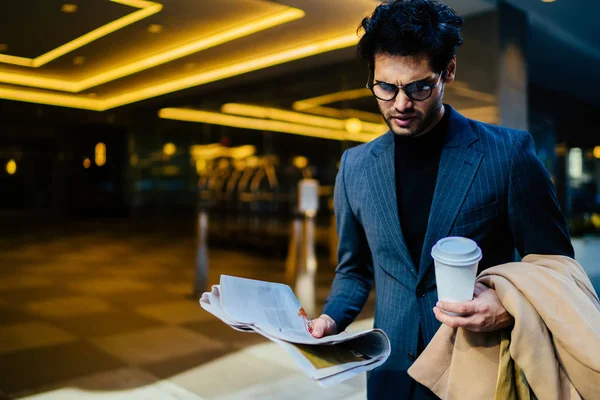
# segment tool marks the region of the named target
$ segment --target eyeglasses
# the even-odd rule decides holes
[[[384,101],[390,101],[395,99],[401,89],[402,89],[408,98],[414,101],[423,101],[431,97],[433,91],[439,84],[445,71],[441,71],[437,84],[428,83],[424,81],[416,81],[403,86],[399,86],[384,82],[379,82],[372,85],[368,84],[366,86],[373,94],[377,98]]]

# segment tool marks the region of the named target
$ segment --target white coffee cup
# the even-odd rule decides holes
[[[472,300],[477,272],[478,264],[482,257],[482,253],[476,242],[470,239],[462,237],[448,237],[439,240],[432,249],[431,254],[434,260],[436,281],[438,296],[439,301],[454,302],[463,302]],[[455,313],[447,312],[447,314],[456,315]]]

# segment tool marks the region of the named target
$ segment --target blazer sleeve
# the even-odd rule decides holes
[[[334,194],[334,205],[339,243],[338,248],[338,265],[330,293],[325,303],[323,314],[329,315],[336,323],[338,332],[343,331],[359,314],[367,299],[373,283],[373,271],[371,255],[363,227],[352,210],[348,199],[346,181],[345,182],[347,151],[343,155],[340,165],[340,169],[336,178]]]
[[[520,132],[513,143],[508,190],[508,213],[509,227],[516,247],[521,257],[531,254],[550,254],[574,257],[574,253],[565,219],[560,209],[554,186],[545,167],[536,155],[533,137],[528,132]]]

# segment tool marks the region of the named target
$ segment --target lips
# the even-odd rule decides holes
[[[396,123],[398,125],[401,127],[406,127],[410,126],[415,119],[415,116],[409,116],[411,117],[405,116],[393,116],[392,118]]]

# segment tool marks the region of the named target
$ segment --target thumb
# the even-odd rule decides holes
[[[324,336],[326,328],[326,322],[320,318],[319,318],[312,320],[313,328],[312,332],[312,336],[316,338],[320,338]]]
[[[490,289],[488,286],[484,285],[481,283],[477,282],[475,285],[474,290],[474,297],[476,298],[482,293]]]

